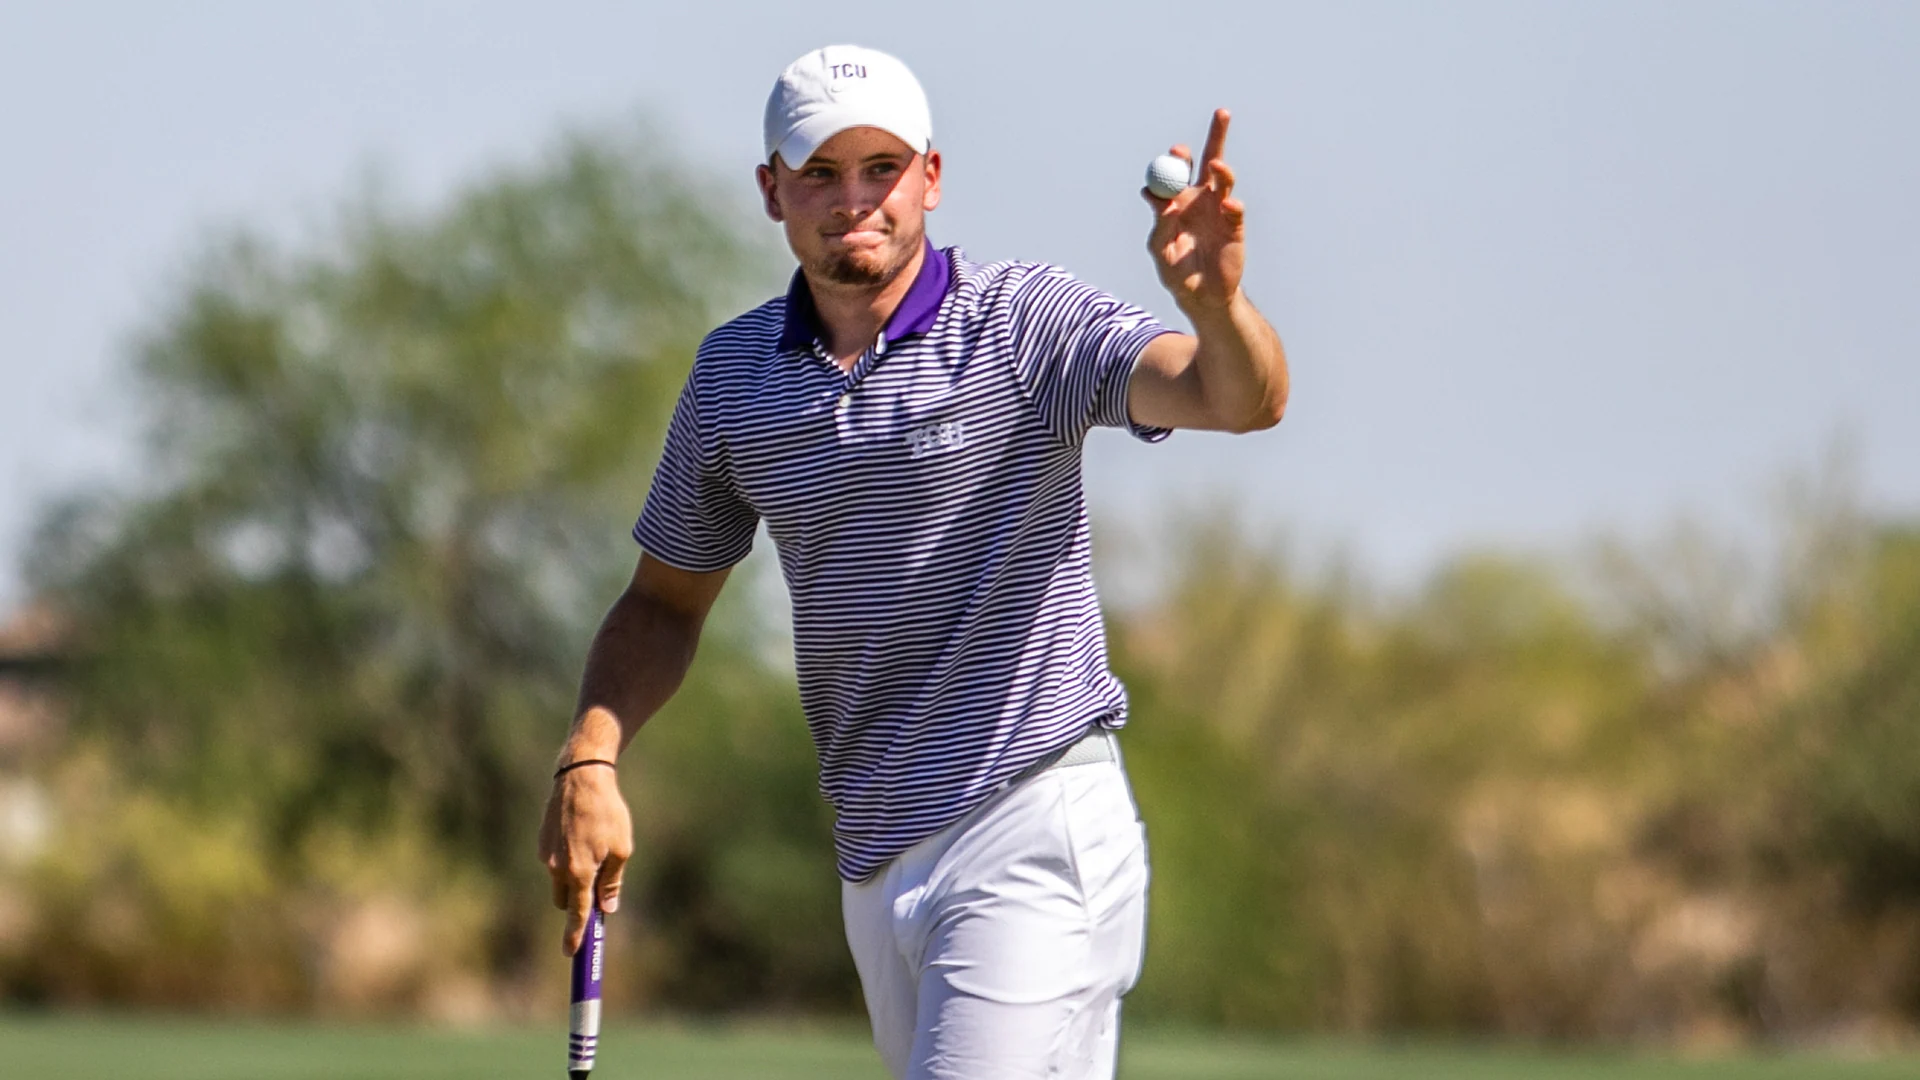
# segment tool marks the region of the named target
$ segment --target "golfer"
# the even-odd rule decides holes
[[[540,839],[556,905],[568,909],[565,950],[576,950],[591,903],[616,911],[633,836],[612,762],[683,679],[711,604],[765,522],[791,595],[797,679],[834,825],[845,927],[880,1053],[893,1076],[921,1080],[1113,1076],[1121,999],[1140,974],[1148,871],[1144,837],[1113,734],[1127,722],[1127,695],[1108,667],[1081,485],[1081,446],[1093,425],[1123,427],[1151,442],[1178,428],[1247,432],[1276,424],[1287,400],[1288,376],[1279,337],[1243,294],[1244,212],[1221,154],[1229,117],[1215,113],[1194,186],[1168,201],[1152,197],[1149,248],[1161,280],[1197,333],[1190,337],[1046,264],[977,262],[927,241],[924,219],[941,201],[942,167],[923,90],[900,60],[868,49],[837,45],[806,54],[779,76],[766,107],[760,193],[800,265],[786,293],[714,330],[699,347],[634,534],[644,554],[595,638]],[[1044,214],[1053,208],[1027,203],[1005,213]]]

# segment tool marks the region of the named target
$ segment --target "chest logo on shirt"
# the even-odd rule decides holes
[[[936,454],[959,450],[967,444],[964,423],[960,421],[946,421],[926,425],[912,430],[904,437],[912,459],[917,460]]]

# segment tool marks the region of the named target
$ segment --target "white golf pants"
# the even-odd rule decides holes
[[[1143,831],[1121,762],[1116,759],[1048,768],[1001,792],[965,818],[903,853],[865,883],[843,883],[843,915],[879,1052],[894,1077],[906,1080],[1108,1080],[1115,1075],[1121,998],[1137,981],[1143,956],[1148,868]]]

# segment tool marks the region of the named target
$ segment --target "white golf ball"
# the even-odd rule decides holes
[[[1152,195],[1169,200],[1191,185],[1192,167],[1190,162],[1170,154],[1164,154],[1157,157],[1150,163],[1146,177],[1146,185]]]

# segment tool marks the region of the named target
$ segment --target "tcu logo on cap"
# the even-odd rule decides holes
[[[864,64],[846,63],[837,63],[829,66],[829,74],[831,79],[860,78],[867,78],[867,70]]]

